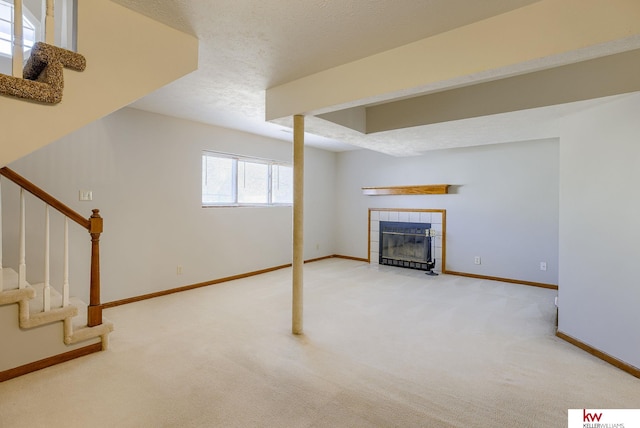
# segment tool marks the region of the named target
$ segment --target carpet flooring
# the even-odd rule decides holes
[[[640,380],[555,337],[554,290],[445,275],[430,278],[422,272],[338,259],[330,259],[305,265],[305,335],[291,336],[291,269],[287,269],[105,310],[105,316],[115,323],[109,350],[0,383],[0,427],[510,427],[567,427],[567,408],[640,408]]]

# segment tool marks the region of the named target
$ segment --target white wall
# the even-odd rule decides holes
[[[200,208],[201,150],[206,149],[290,161],[292,147],[290,143],[130,109],[124,109],[91,124],[15,162],[9,166],[81,213],[90,216],[92,208],[99,208],[105,220],[105,230],[101,241],[102,301],[106,302],[291,263],[291,207],[247,208]],[[334,217],[332,197],[335,180],[335,153],[308,148],[305,157],[307,194],[305,258],[313,258],[334,254],[333,235],[327,232]],[[72,279],[76,283],[89,280],[87,261],[79,260],[81,267],[74,263]],[[93,202],[78,202],[79,189],[93,190]],[[38,242],[29,242],[30,259],[38,259],[42,246]],[[82,295],[85,284],[76,285],[76,294]],[[176,275],[176,265],[183,265],[183,275]],[[88,240],[87,232],[78,232],[80,240]],[[5,245],[5,255],[16,254]],[[31,272],[32,281],[38,278],[39,273]],[[11,204],[6,195],[5,204]]]
[[[558,256],[558,140],[544,140],[431,152],[422,156],[409,158],[398,158],[367,151],[344,152],[338,155],[338,176],[337,205],[339,212],[337,253],[367,258],[367,208],[426,208],[447,210],[446,253],[447,270],[553,284],[557,284]],[[396,196],[362,196],[361,186],[374,186],[436,184],[453,184],[448,195]],[[540,261],[547,261],[548,271],[539,271]],[[482,265],[474,265],[474,256],[481,256]]]
[[[640,122],[637,115],[640,110],[640,93],[610,99],[601,105],[564,119],[560,148],[560,248],[559,331],[636,367],[640,367],[640,324],[638,313],[640,294],[638,271],[640,256],[640,199],[637,194],[640,181]]]

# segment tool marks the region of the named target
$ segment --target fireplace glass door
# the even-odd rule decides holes
[[[431,257],[431,238],[430,233],[431,225],[427,223],[391,222],[380,221],[380,238],[379,263],[388,265],[412,268],[416,269],[429,270],[433,267]]]

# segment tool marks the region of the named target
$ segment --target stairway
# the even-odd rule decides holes
[[[86,69],[81,72],[64,70],[64,94],[61,102],[54,105],[20,100],[12,96],[0,95],[0,111],[2,126],[0,141],[0,168],[76,130],[117,110],[197,69],[198,63],[198,41],[195,37],[176,30],[108,0],[78,1],[77,52],[86,58]]]
[[[0,171],[0,202],[0,336],[3,344],[0,348],[0,381],[5,380],[107,348],[109,334],[113,329],[112,323],[103,321],[100,299],[100,272],[99,243],[103,228],[103,221],[98,209],[93,209],[90,217],[86,218],[11,169],[3,167]],[[87,244],[86,240],[71,239],[69,228],[70,223],[89,231],[90,245],[90,276],[87,281],[70,281],[70,247],[80,247]],[[89,305],[78,299],[70,296],[72,290],[82,293],[89,290]],[[59,221],[54,221],[54,235],[62,240],[52,245],[52,212]],[[62,272],[52,269],[52,252],[54,260],[61,262]],[[44,217],[27,215],[27,211],[40,210]],[[37,248],[42,250],[43,259],[36,257]],[[42,282],[30,284],[28,278],[38,281]],[[71,282],[78,282],[77,287],[71,287]]]
[[[81,54],[82,64],[63,63],[73,69],[64,73],[64,96],[60,99],[61,92],[45,94],[45,98],[33,101],[34,97],[19,97],[6,91],[0,94],[0,113],[2,126],[0,130],[0,168],[48,144],[82,127],[111,113],[197,69],[198,57],[198,40],[194,37],[159,23],[109,0],[77,1],[77,51]],[[44,192],[38,189],[35,193],[27,188],[29,192],[66,216],[68,221],[78,223],[89,232],[91,243],[91,273],[89,306],[80,300],[67,297],[68,303],[63,304],[59,291],[41,284],[27,284],[24,274],[21,287],[15,269],[2,266],[2,222],[0,218],[0,272],[3,282],[0,287],[0,382],[42,368],[106,348],[113,324],[102,320],[99,277],[98,243],[102,227],[102,219],[97,211],[89,219],[74,212],[58,201],[42,199]],[[44,77],[23,84],[34,88],[62,90],[62,67],[47,67]],[[15,257],[19,243],[9,241],[5,235],[4,248]],[[24,249],[21,247],[20,266],[14,261],[6,263],[23,273]],[[52,58],[48,45],[40,45],[41,57]],[[47,71],[57,75],[59,80],[46,80]],[[41,272],[48,269],[45,261],[45,269],[35,265],[30,272]],[[23,220],[20,234],[22,243],[26,234]],[[11,87],[18,79],[6,77]],[[63,296],[69,296],[68,288],[64,287]],[[45,306],[44,298],[50,310],[42,310]]]
[[[88,327],[86,315],[87,304],[76,298],[71,298],[67,306],[62,306],[62,295],[52,287],[51,292],[51,310],[43,311],[43,292],[44,284],[25,284],[24,288],[19,288],[17,272],[10,268],[2,268],[4,290],[0,292],[0,321],[3,344],[0,354],[0,382],[30,371],[35,366],[52,357],[63,361],[79,353],[83,354],[106,349],[108,345],[108,335],[113,329],[113,324],[105,320],[100,326]]]

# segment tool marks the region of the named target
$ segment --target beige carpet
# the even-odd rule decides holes
[[[305,265],[305,337],[294,337],[290,333],[290,269],[107,310],[104,314],[116,324],[109,350],[0,384],[0,427],[505,427],[566,427],[568,408],[640,408],[640,380],[615,368],[554,337],[554,291],[537,288],[451,276],[428,277],[422,272],[333,259]]]

